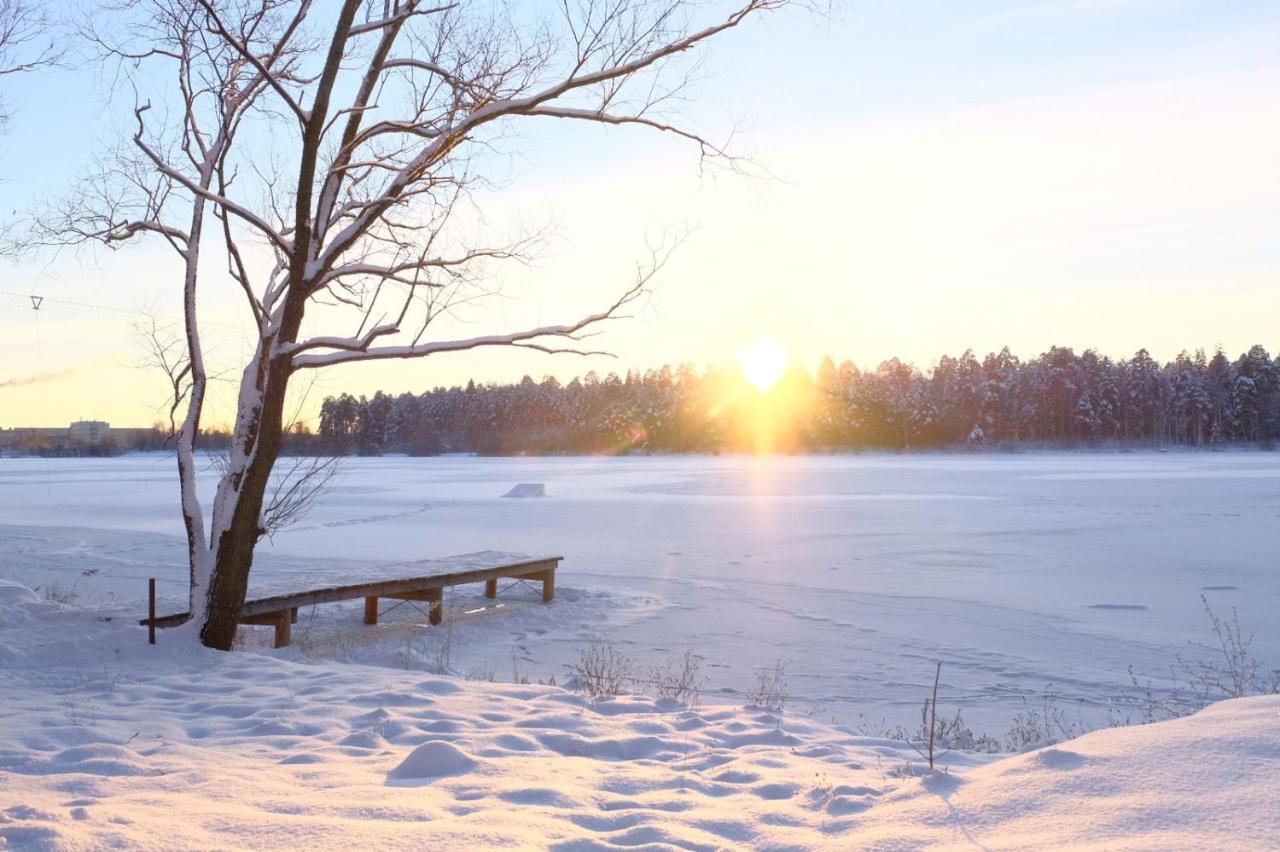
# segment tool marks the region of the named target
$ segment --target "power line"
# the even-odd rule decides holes
[[[55,298],[46,296],[36,296],[41,304],[45,303],[58,304],[101,311],[106,311],[131,315],[141,313],[137,311],[102,305],[98,305]],[[0,295],[6,295],[29,302],[34,296],[30,293],[22,293],[4,290],[0,290]]]
[[[5,290],[0,290],[0,295],[7,296],[25,301],[38,298],[41,304],[48,303],[92,311],[107,312],[133,318],[145,318],[152,315],[148,312],[140,309],[128,309],[63,299],[45,296],[35,296],[31,294]],[[209,320],[202,320],[200,324],[238,330],[244,330],[240,325]],[[162,317],[175,322],[183,322],[182,318],[167,314]]]

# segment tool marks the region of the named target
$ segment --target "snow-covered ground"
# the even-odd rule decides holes
[[[452,670],[564,680],[565,667],[592,638],[607,638],[638,659],[660,662],[691,648],[703,657],[708,701],[740,702],[760,667],[784,660],[795,707],[827,721],[913,724],[938,660],[943,663],[943,706],[962,709],[973,728],[1001,736],[1012,716],[1051,686],[1064,713],[1096,725],[1129,682],[1128,667],[1160,679],[1173,657],[1207,635],[1200,595],[1224,614],[1235,606],[1263,662],[1279,661],[1280,453],[1231,452],[940,456],[350,459],[333,490],[302,524],[263,544],[253,579],[257,589],[305,587],[328,578],[404,573],[406,561],[484,550],[563,554],[557,602],[544,608],[531,589],[507,590],[495,608],[471,588],[448,592]],[[142,616],[146,577],[157,576],[165,606],[179,606],[185,583],[172,461],[156,455],[107,459],[0,459],[0,577],[74,596],[78,604],[122,616]],[[296,636],[308,656],[426,668],[438,659],[442,632],[424,628],[421,616],[405,606],[376,629],[364,628],[355,605],[304,612]],[[518,483],[544,483],[546,497],[503,498]]]
[[[745,848],[1087,847],[1268,849],[1280,832],[1280,697],[1234,700],[1167,724],[1108,729],[1014,758],[946,751],[933,775],[910,745],[866,734],[881,723],[913,725],[937,660],[943,662],[941,708],[996,736],[1052,682],[1062,713],[1097,723],[1129,683],[1128,666],[1157,677],[1205,631],[1200,595],[1256,632],[1253,652],[1263,663],[1278,660],[1280,457],[1262,453],[787,458],[355,459],[306,522],[265,544],[252,583],[258,592],[415,571],[416,560],[484,550],[564,555],[554,604],[517,585],[489,602],[474,588],[448,591],[446,626],[431,628],[407,605],[366,628],[355,603],[302,613],[293,648],[269,651],[265,628],[244,628],[242,653],[217,655],[168,632],[151,648],[139,626],[147,577],[158,577],[166,609],[181,606],[185,577],[170,460],[153,455],[103,460],[0,460],[0,846],[23,848]],[[703,704],[693,707],[638,697],[594,701],[536,680],[557,677],[596,638],[649,665],[692,649],[703,660]],[[747,703],[756,670],[786,661],[793,711],[776,714]],[[545,497],[503,498],[520,483],[545,485]]]
[[[23,587],[0,581],[0,847],[20,849],[332,848],[409,849],[783,849],[922,848],[1267,849],[1280,831],[1280,697],[1234,700],[1172,723],[1101,731],[1058,746],[1002,760],[953,752],[942,756],[944,770],[924,776],[920,758],[903,744],[860,736],[820,721],[740,706],[682,707],[636,698],[592,702],[553,687],[475,682],[388,668],[305,660],[296,652],[218,654],[173,640],[150,648],[137,625],[42,599]]]

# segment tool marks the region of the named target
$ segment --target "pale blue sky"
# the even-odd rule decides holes
[[[825,352],[869,367],[896,354],[926,367],[941,354],[1009,346],[1027,356],[1059,343],[1124,356],[1141,345],[1168,359],[1182,347],[1280,348],[1280,154],[1280,3],[1161,0],[1043,0],[1039,2],[852,2],[830,23],[795,13],[769,17],[715,44],[691,114],[712,131],[737,124],[739,143],[774,179],[699,178],[693,151],[651,134],[548,125],[522,137],[522,159],[495,210],[556,223],[556,238],[536,268],[512,273],[508,301],[477,317],[477,330],[578,314],[631,269],[653,230],[690,225],[693,230],[638,319],[611,327],[605,339],[618,361],[587,361],[491,351],[406,365],[347,368],[324,378],[314,393],[418,390],[462,380],[656,366],[666,362],[727,363],[759,334],[771,336],[808,367]],[[123,423],[150,423],[162,392],[152,376],[128,366],[138,357],[127,331],[129,313],[145,303],[176,313],[177,295],[162,252],[131,251],[6,268],[0,284],[0,425],[92,415]],[[86,69],[5,81],[14,121],[0,144],[0,208],[7,212],[66,185],[121,116],[103,108],[101,81]],[[51,298],[109,307],[108,311],[48,303],[37,329],[19,293],[35,290]],[[215,342],[216,355],[232,364],[244,346],[233,334]],[[3,385],[42,372],[54,377],[34,384]]]

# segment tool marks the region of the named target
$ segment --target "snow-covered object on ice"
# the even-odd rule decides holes
[[[518,483],[502,496],[512,498],[538,498],[546,496],[545,484],[541,483]]]

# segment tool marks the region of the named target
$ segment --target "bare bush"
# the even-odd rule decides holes
[[[529,678],[521,673],[519,666],[519,660],[516,648],[512,647],[511,651],[512,673],[512,683],[526,685],[530,683]]]
[[[986,734],[979,734],[973,731],[964,720],[961,712],[958,708],[954,716],[941,718],[936,721],[935,736],[937,745],[943,749],[987,753],[1001,752],[1001,743],[996,739]]]
[[[1050,685],[1045,688],[1039,708],[1034,706],[1024,700],[1024,710],[1013,717],[1004,742],[1008,751],[1020,752],[1076,738],[1089,730],[1082,721],[1071,721],[1057,705],[1057,697]]]
[[[71,605],[78,600],[79,594],[75,583],[68,584],[55,580],[43,586],[37,586],[33,590],[42,595],[46,600],[65,605]]]
[[[497,678],[495,670],[486,663],[472,668],[464,675],[464,679],[469,681],[496,682]]]
[[[425,631],[413,630],[406,635],[402,659],[404,668],[412,670],[422,670],[433,674],[458,676],[458,672],[453,669],[451,657],[454,634],[454,626],[452,620],[444,620],[443,629],[433,629]]]
[[[1128,724],[1134,721],[1148,723],[1188,715],[1216,701],[1257,695],[1280,694],[1280,668],[1267,671],[1252,653],[1253,634],[1245,634],[1239,622],[1237,609],[1232,607],[1230,619],[1219,616],[1212,608],[1206,597],[1202,595],[1203,608],[1216,641],[1212,643],[1192,642],[1187,643],[1200,654],[1200,658],[1191,660],[1179,655],[1170,669],[1171,688],[1158,688],[1150,678],[1140,678],[1131,665],[1129,670],[1130,680],[1138,695],[1118,700],[1113,711],[1113,724]]]
[[[579,659],[570,668],[577,689],[593,698],[614,696],[624,692],[628,683],[633,682],[636,665],[633,659],[623,654],[607,643],[596,642],[579,652]]]
[[[294,628],[292,645],[305,657],[328,658],[341,657],[367,645],[370,638],[366,628],[362,625],[354,625],[336,624],[332,626],[320,627],[316,625],[315,614],[310,613],[307,622]]]
[[[749,703],[773,712],[782,712],[791,697],[786,672],[786,665],[780,658],[772,666],[757,670],[757,684],[748,694]]]
[[[443,630],[430,632],[437,637],[430,654],[428,670],[437,674],[448,674],[453,672],[451,664],[451,655],[454,636],[454,625],[452,620],[446,620],[443,626]]]
[[[691,708],[697,707],[700,703],[702,683],[706,680],[701,670],[702,658],[691,651],[686,651],[682,656],[668,662],[665,667],[655,666],[651,671],[650,683],[657,698],[675,700]]]
[[[1217,641],[1216,645],[1197,643],[1191,644],[1215,656],[1211,662],[1181,663],[1184,678],[1192,685],[1197,695],[1208,697],[1213,700],[1244,697],[1252,695],[1280,693],[1280,669],[1264,674],[1260,672],[1260,664],[1252,653],[1253,634],[1245,635],[1239,623],[1237,609],[1232,607],[1230,620],[1219,617],[1213,610],[1206,597],[1201,595],[1204,610]]]

